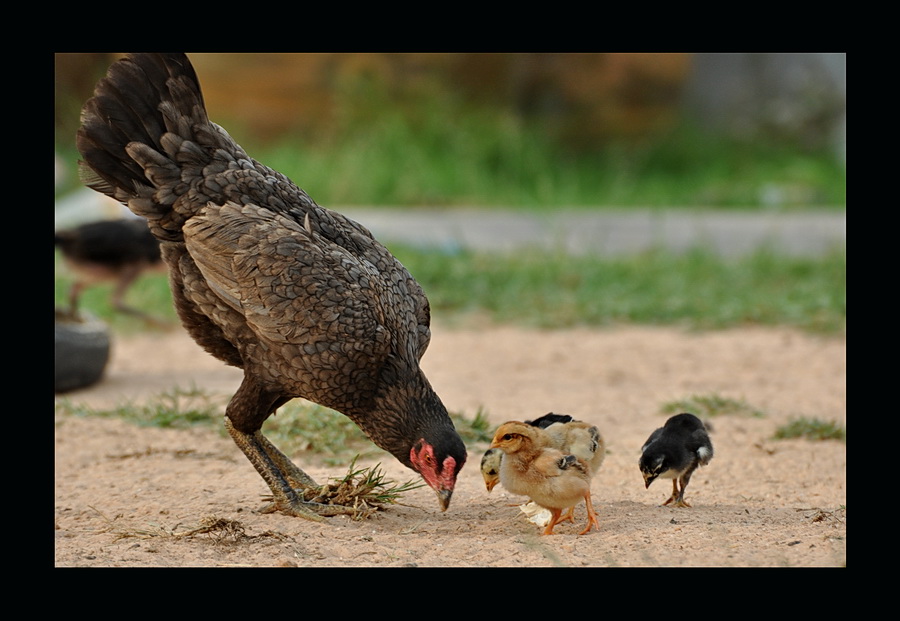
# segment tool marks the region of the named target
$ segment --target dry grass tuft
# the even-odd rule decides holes
[[[334,478],[330,482],[313,489],[306,490],[302,498],[308,502],[352,508],[349,514],[353,520],[364,520],[388,504],[397,504],[403,493],[423,486],[422,482],[409,481],[399,485],[386,478],[379,464],[371,468],[356,468],[356,458],[351,463],[346,474],[340,478]]]

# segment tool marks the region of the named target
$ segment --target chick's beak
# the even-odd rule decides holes
[[[485,484],[488,492],[491,492],[494,487],[496,486],[497,482],[497,480],[490,480],[492,481],[487,481]]]
[[[645,483],[645,489],[649,488],[649,485],[656,479],[656,475],[649,473],[644,472],[646,473],[642,473]]]

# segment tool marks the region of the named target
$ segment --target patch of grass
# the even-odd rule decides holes
[[[832,421],[824,421],[819,419],[802,417],[791,421],[787,424],[780,427],[776,430],[774,437],[778,439],[804,438],[811,440],[837,440],[842,442],[846,442],[846,432],[843,427]]]
[[[335,411],[301,399],[296,399],[287,403],[263,424],[263,433],[286,454],[308,453],[316,456],[329,465],[339,465],[360,457],[375,457],[388,454],[371,442],[349,418]],[[94,408],[65,399],[58,400],[55,406],[58,412],[76,416],[116,417],[137,425],[165,428],[185,428],[201,425],[213,425],[222,435],[226,433],[222,423],[227,397],[215,396],[198,389],[183,389],[177,387],[154,396],[142,405],[124,403],[108,408]],[[489,424],[485,412],[479,409],[471,419],[461,412],[451,412],[450,417],[466,444],[490,441]]]
[[[57,411],[77,416],[116,417],[137,425],[165,428],[187,428],[199,425],[207,425],[220,424],[224,405],[221,398],[216,398],[199,389],[184,389],[176,387],[169,391],[161,393],[143,405],[125,403],[109,408],[93,408],[64,399],[57,401],[56,406]]]
[[[715,394],[708,395],[694,395],[688,398],[665,403],[661,407],[661,414],[672,415],[684,412],[692,413],[701,418],[725,415],[735,415],[757,417],[764,417],[765,413],[743,401]]]
[[[477,443],[489,443],[492,439],[492,434],[493,428],[488,419],[487,413],[480,407],[476,412],[474,418],[469,418],[462,413],[458,412],[450,412],[450,417],[462,439],[466,445],[471,445]]]
[[[370,457],[385,453],[375,446],[349,418],[333,410],[302,400],[293,400],[281,407],[274,416],[269,417],[263,425],[263,433],[287,455],[305,452],[314,454],[322,458],[325,463],[332,465],[345,463],[355,455]]]

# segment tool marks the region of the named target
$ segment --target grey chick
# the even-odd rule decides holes
[[[657,478],[673,479],[673,494],[662,505],[672,504],[676,507],[691,507],[684,499],[685,489],[693,473],[699,466],[708,464],[714,455],[713,447],[705,426],[699,418],[689,413],[681,413],[668,419],[664,426],[655,430],[642,447],[642,454],[639,463],[646,489]]]

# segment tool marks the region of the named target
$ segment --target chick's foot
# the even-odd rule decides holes
[[[590,493],[588,492],[584,498],[588,516],[588,521],[584,530],[579,533],[581,535],[588,533],[595,526],[599,531],[600,525],[597,516],[593,508]]]
[[[677,480],[673,480],[673,491],[671,497],[664,502],[662,506],[672,505],[673,507],[682,508],[689,508],[692,506],[684,500],[684,485],[679,490]]]

